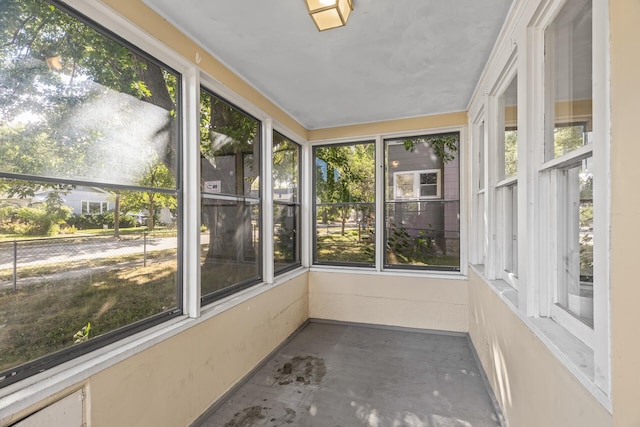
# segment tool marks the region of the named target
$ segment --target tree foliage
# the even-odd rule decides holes
[[[351,209],[356,208],[361,212],[362,217],[370,216],[373,212],[373,205],[375,198],[375,144],[360,144],[322,147],[316,150],[316,197],[320,203],[335,206],[326,206],[322,208],[323,222],[327,221],[329,216],[337,211],[342,223],[342,234]]]
[[[417,144],[425,143],[432,148],[434,153],[438,158],[442,159],[443,163],[448,163],[456,158],[456,153],[458,150],[458,138],[457,134],[442,134],[442,135],[419,137],[420,138],[407,138],[402,141],[406,150],[413,152]]]
[[[0,3],[0,177],[6,174],[53,178],[76,179],[137,186],[159,185],[163,188],[175,188],[175,179],[149,179],[162,164],[164,175],[175,176],[178,138],[176,120],[179,78],[155,61],[67,13],[59,7],[41,0],[7,0]],[[3,179],[0,183],[0,193],[28,197],[43,189],[49,190],[54,194],[72,189],[69,185],[57,184],[51,180]],[[137,112],[145,117],[144,122],[135,122]]]

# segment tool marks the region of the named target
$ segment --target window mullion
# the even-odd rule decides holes
[[[300,231],[302,233],[300,241],[301,247],[301,263],[303,267],[309,267],[312,263],[312,249],[313,241],[312,236],[315,231],[314,226],[314,221],[312,217],[314,209],[312,208],[313,204],[313,187],[314,183],[313,174],[315,167],[313,164],[312,146],[308,143],[301,146],[301,181],[300,185],[301,193],[301,210],[300,214],[301,218]]]
[[[263,257],[262,267],[263,271],[263,281],[266,283],[273,283],[274,279],[274,222],[273,211],[274,207],[273,198],[273,168],[272,164],[273,160],[273,120],[269,118],[263,121],[262,128],[263,135],[262,144],[261,168],[263,172],[262,179],[262,201]]]
[[[384,212],[385,208],[385,180],[384,143],[381,136],[377,136],[375,140],[375,195],[375,243],[374,248],[375,254],[375,267],[376,271],[382,271],[384,265],[385,251],[385,235],[384,220],[385,216]],[[396,178],[394,175],[394,183],[393,190],[395,199],[396,183]]]
[[[200,228],[201,224],[200,209],[200,162],[199,109],[200,85],[199,72],[193,67],[183,77],[184,105],[184,128],[183,183],[183,276],[183,311],[190,317],[197,318],[200,314],[200,299],[201,295],[200,284]]]

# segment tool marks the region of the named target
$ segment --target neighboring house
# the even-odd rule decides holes
[[[65,194],[61,194],[61,198],[66,206],[71,208],[73,214],[100,214],[114,208],[113,195],[109,192],[96,187],[80,186],[70,191]],[[50,192],[46,190],[35,192],[34,196],[21,198],[16,196],[8,198],[6,194],[0,197],[0,205],[10,205],[18,207],[35,206],[45,202]]]
[[[459,165],[457,159],[445,164],[426,142],[418,142],[412,150],[407,150],[401,141],[388,141],[388,165],[387,200],[393,207],[389,217],[390,225],[404,227],[411,236],[423,234],[435,239],[444,252],[449,252],[458,246],[460,227],[459,214]]]

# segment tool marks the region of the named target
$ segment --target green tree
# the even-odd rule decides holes
[[[316,198],[323,204],[334,204],[341,221],[341,235],[345,234],[346,221],[354,204],[359,203],[359,209],[363,217],[370,215],[372,208],[365,203],[373,203],[375,196],[375,147],[373,143],[341,146],[328,146],[317,149],[316,156],[323,165],[316,165]],[[322,210],[323,220],[325,223],[331,207],[327,206]]]
[[[151,190],[141,192],[123,191],[119,191],[119,200],[117,208],[122,209],[127,212],[137,212],[145,209],[148,213],[147,225],[150,232],[155,229],[155,218],[159,209],[164,208],[174,209],[177,208],[177,199],[172,195],[161,193]],[[147,172],[140,182],[140,184],[146,187],[171,187],[175,185],[175,179],[173,175],[163,163],[158,162],[149,167]]]

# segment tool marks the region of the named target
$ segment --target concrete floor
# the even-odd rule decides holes
[[[229,397],[215,405],[198,424],[202,427],[305,426],[347,427],[352,426],[391,427],[500,427],[499,416],[495,410],[466,336],[445,335],[357,326],[311,322],[269,360],[244,384]]]

